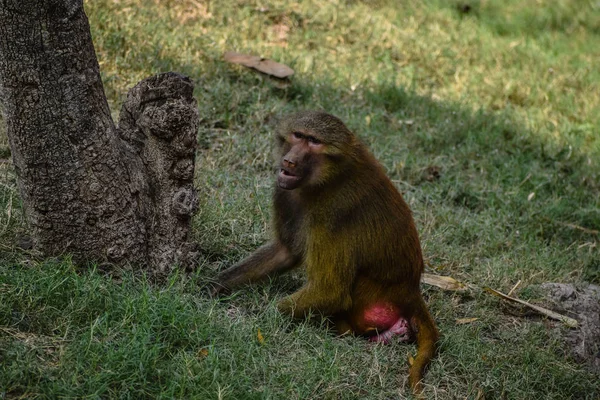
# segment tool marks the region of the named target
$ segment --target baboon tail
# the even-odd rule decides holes
[[[416,395],[420,394],[422,390],[422,385],[421,380],[426,369],[429,363],[434,356],[436,351],[436,345],[439,338],[439,333],[423,299],[419,297],[418,304],[415,308],[411,321],[413,326],[416,327],[417,332],[416,337],[418,349],[416,358],[409,369],[409,383],[413,391]]]

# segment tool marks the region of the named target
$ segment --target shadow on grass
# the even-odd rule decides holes
[[[82,274],[67,264],[1,268],[5,284],[0,287],[0,323],[13,328],[4,331],[0,353],[11,363],[0,371],[5,391],[11,395],[43,394],[80,397],[94,392],[97,396],[166,397],[212,396],[225,388],[232,399],[253,393],[253,398],[283,398],[292,393],[303,399],[326,392],[333,398],[365,398],[366,393],[381,397],[396,396],[412,346],[368,347],[354,338],[336,339],[307,324],[291,324],[277,313],[273,304],[266,306],[264,287],[251,289],[220,303],[200,296],[191,281],[174,275],[164,289],[159,290],[127,274],[122,282],[114,282],[91,270]],[[481,233],[491,229],[514,233],[567,250],[570,244],[589,240],[589,233],[557,224],[558,220],[598,230],[598,166],[588,165],[589,155],[577,149],[563,149],[525,130],[507,113],[491,113],[433,100],[385,83],[370,89],[351,90],[299,79],[287,90],[274,89],[255,75],[224,72],[213,86],[199,78],[197,91],[202,122],[200,133],[207,146],[199,156],[216,160],[214,168],[207,164],[199,179],[217,181],[206,172],[229,177],[214,189],[231,197],[231,210],[251,202],[246,194],[253,193],[266,205],[268,183],[245,193],[244,182],[257,175],[265,182],[271,181],[269,162],[247,162],[262,154],[278,115],[298,109],[320,108],[339,116],[367,142],[407,198],[421,222],[429,212],[446,218],[425,232],[425,241],[438,236],[448,241],[445,225],[469,221],[472,231],[462,231],[454,243],[460,251],[481,238]],[[425,379],[448,398],[480,393],[495,399],[509,393],[516,399],[547,393],[575,398],[591,397],[598,388],[587,372],[564,361],[564,357],[555,354],[560,345],[542,324],[515,324],[511,317],[491,313],[491,300],[479,294],[466,298],[428,289],[430,305],[444,334],[440,351]],[[287,291],[299,283],[293,278],[267,287],[267,291]],[[225,247],[235,244],[236,235],[209,231]],[[455,325],[455,317],[477,316],[478,324]],[[230,261],[234,249],[214,254],[210,261]],[[245,209],[218,223],[224,226],[249,211]],[[194,279],[206,279],[201,270]],[[380,383],[373,387],[372,373]],[[256,335],[262,331],[264,343]]]
[[[514,117],[510,108],[499,112],[471,109],[461,104],[444,102],[416,94],[411,90],[384,83],[368,88],[355,89],[334,87],[323,82],[295,79],[289,88],[282,90],[270,84],[269,79],[243,70],[235,72],[222,65],[218,74],[222,79],[215,90],[209,82],[201,81],[197,90],[202,99],[200,113],[203,118],[201,134],[208,146],[204,155],[211,152],[211,138],[216,138],[215,128],[228,130],[238,143],[230,156],[251,159],[257,157],[255,145],[248,137],[248,132],[260,140],[271,140],[270,134],[281,115],[301,109],[322,109],[339,117],[368,144],[407,198],[416,212],[438,212],[440,208],[448,212],[468,215],[475,230],[463,230],[456,241],[467,242],[493,228],[513,237],[515,241],[530,240],[540,245],[566,247],[573,244],[596,243],[600,229],[600,168],[596,160],[600,156],[591,150],[560,145],[524,128]],[[262,179],[270,179],[271,163],[245,169],[225,164],[220,168],[223,174],[238,174],[241,179],[259,172]],[[585,279],[598,281],[594,270],[599,260],[597,256],[591,258],[584,274]],[[222,93],[229,93],[230,99],[223,100]],[[500,244],[492,244],[496,251]]]

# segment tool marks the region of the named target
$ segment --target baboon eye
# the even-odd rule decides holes
[[[300,132],[294,132],[292,133],[295,138],[299,139],[303,139],[304,137],[304,135]]]
[[[308,136],[308,140],[310,143],[317,144],[321,144],[321,141],[318,139],[312,136]]]

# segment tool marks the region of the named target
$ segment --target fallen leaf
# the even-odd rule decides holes
[[[201,348],[198,353],[198,357],[203,358],[207,357],[209,353],[207,349],[205,348]]]
[[[485,394],[484,392],[480,387],[476,396],[476,400],[484,400],[485,398]]]
[[[441,168],[438,166],[432,165],[434,166],[431,166],[427,167],[423,174],[423,179],[430,182],[434,181],[440,178],[441,176]]]
[[[456,319],[456,323],[457,325],[468,324],[478,320],[480,318],[462,318],[460,319]]]
[[[294,70],[287,66],[269,59],[262,58],[258,56],[245,54],[229,51],[224,54],[225,61],[232,63],[243,65],[247,67],[252,68],[268,75],[281,79],[286,78],[294,74]]]
[[[527,200],[530,201],[535,197],[535,192],[532,192],[528,195]]]
[[[430,274],[424,273],[422,276],[422,282],[430,285],[438,287],[445,290],[458,291],[466,290],[467,289],[466,285],[458,281],[451,277],[447,276],[441,276]]]
[[[409,355],[408,358],[408,362],[411,367],[414,363],[414,359],[412,355]]]
[[[259,328],[257,331],[257,339],[260,344],[264,344],[264,338]]]
[[[564,323],[568,326],[572,328],[578,327],[578,321],[574,319],[555,312],[547,309],[507,295],[495,290],[485,286],[484,290],[488,291],[488,292],[505,300],[523,305],[553,319],[558,320]]]

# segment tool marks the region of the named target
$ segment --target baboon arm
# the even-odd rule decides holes
[[[311,313],[320,313],[323,315],[328,316],[350,309],[352,305],[350,294],[343,294],[336,290],[331,290],[331,288],[323,287],[317,288],[308,284],[299,290],[291,295],[284,297],[278,304],[278,309],[283,313],[290,315],[294,318],[305,318]]]
[[[216,294],[243,284],[254,282],[264,278],[269,275],[286,271],[298,265],[298,258],[293,256],[286,247],[279,243],[274,241],[267,244],[259,248],[249,256],[233,266],[219,274],[217,278],[217,283],[218,287],[214,290]]]
[[[351,290],[356,274],[356,267],[350,263],[351,258],[347,252],[340,252],[331,246],[309,246],[309,252],[307,256],[307,284],[293,294],[282,299],[278,305],[279,310],[296,318],[303,318],[311,312],[318,312],[324,315],[332,315],[342,311],[348,311],[352,306]],[[333,243],[330,241],[324,241],[320,243]]]

